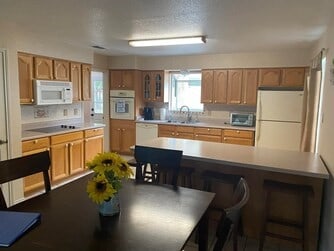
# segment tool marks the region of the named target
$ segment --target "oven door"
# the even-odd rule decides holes
[[[110,100],[110,118],[115,119],[119,119],[134,120],[134,98],[127,98],[115,97],[111,97]]]

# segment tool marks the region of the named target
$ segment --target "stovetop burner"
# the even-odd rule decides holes
[[[72,125],[57,125],[59,126],[46,127],[42,128],[30,129],[29,131],[39,132],[44,133],[51,133],[65,131],[73,129],[77,129],[80,128],[80,127]]]

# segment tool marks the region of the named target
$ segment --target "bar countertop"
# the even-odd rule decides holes
[[[183,150],[183,159],[196,160],[220,164],[261,170],[305,176],[324,179],[329,179],[329,174],[325,165],[318,154],[306,152],[291,151],[239,145],[219,143],[194,140],[171,138],[165,138],[161,137],[138,144],[140,145],[168,149],[172,149]]]

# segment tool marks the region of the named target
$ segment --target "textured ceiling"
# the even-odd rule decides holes
[[[274,51],[309,48],[321,36],[330,20],[334,15],[334,0],[322,0],[94,0],[0,0],[0,22],[11,23],[14,27],[37,35],[85,48],[91,48],[94,44],[107,48],[103,50],[95,50],[99,53],[109,55],[174,55]],[[203,45],[174,46],[168,47],[133,48],[128,45],[128,40],[186,36],[194,36],[197,35],[207,35],[207,43]]]

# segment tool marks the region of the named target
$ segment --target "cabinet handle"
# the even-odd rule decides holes
[[[93,129],[94,133],[95,132],[99,129]]]
[[[38,140],[34,140],[33,143],[36,144],[38,143]]]

